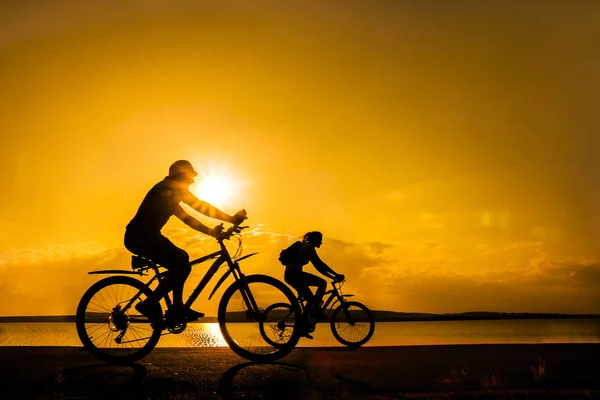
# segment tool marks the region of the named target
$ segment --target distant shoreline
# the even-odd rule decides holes
[[[373,311],[376,322],[420,322],[443,321],[462,321],[485,320],[505,320],[538,319],[600,319],[600,314],[571,314],[549,313],[513,313],[491,312],[473,312],[446,314],[414,313],[405,313],[389,311]],[[58,316],[54,316],[0,316],[0,323],[27,323],[56,322],[75,323],[75,315]],[[214,323],[218,322],[217,317],[204,317],[197,323]]]

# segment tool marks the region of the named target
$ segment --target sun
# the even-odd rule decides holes
[[[205,174],[205,175],[201,173],[196,179],[196,181],[190,189],[199,199],[216,206],[223,206],[228,204],[232,199],[237,185],[235,180],[230,176],[224,173],[212,172]]]

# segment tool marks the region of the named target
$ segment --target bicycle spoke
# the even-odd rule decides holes
[[[139,332],[136,330],[134,330],[132,334],[132,335],[137,337],[140,339],[149,340],[150,336],[151,338],[152,331],[150,331],[147,333],[143,334]]]
[[[135,329],[131,329],[131,332],[132,336],[136,338],[136,341],[147,340],[149,339],[149,335],[148,337],[143,337],[145,336],[141,334]]]
[[[100,322],[96,323],[87,323],[86,327],[87,326],[90,326],[88,327],[92,328],[99,325],[104,325],[108,322]]]
[[[88,330],[90,337],[93,337],[94,334],[99,331],[103,328],[108,329],[106,325],[107,325],[107,323],[103,323],[95,329],[91,331]]]
[[[332,317],[332,327],[334,334],[339,341],[346,345],[351,346],[364,344],[370,338],[373,333],[374,326],[374,322],[370,313],[363,304],[352,302],[348,302],[338,308]]]
[[[112,332],[110,330],[106,330],[108,331],[103,335],[98,338],[100,343],[100,347],[106,347],[105,343],[109,342]]]

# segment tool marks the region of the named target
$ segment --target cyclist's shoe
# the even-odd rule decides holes
[[[299,324],[297,328],[300,330],[300,336],[303,337],[310,339],[313,339],[313,337],[310,333],[314,331],[315,327],[315,325],[311,317],[307,317],[303,322]]]
[[[310,315],[307,320],[303,327],[302,326],[301,336],[309,339],[313,339],[313,337],[310,333],[314,331],[317,320],[313,315]]]
[[[204,316],[205,314],[191,309],[186,307],[182,304],[183,305],[174,305],[169,309],[168,314],[168,319],[171,321],[179,321],[184,322],[182,321],[190,322],[195,321]]]
[[[162,327],[162,315],[160,307],[158,303],[152,303],[147,300],[139,302],[135,305],[135,309],[141,314],[145,316],[150,320],[151,324],[155,327]]]
[[[205,314],[204,313],[193,310],[191,308],[187,308],[185,312],[186,317],[188,322],[195,321],[199,319],[200,318],[204,317]]]

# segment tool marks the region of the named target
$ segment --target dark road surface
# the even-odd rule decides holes
[[[600,399],[600,344],[538,344],[508,345],[461,345],[373,347],[352,351],[341,348],[300,348],[274,364],[257,364],[246,361],[227,348],[157,348],[147,357],[131,366],[114,366],[97,361],[82,348],[68,347],[0,347],[0,399],[220,399],[355,399],[446,398],[565,398]]]

